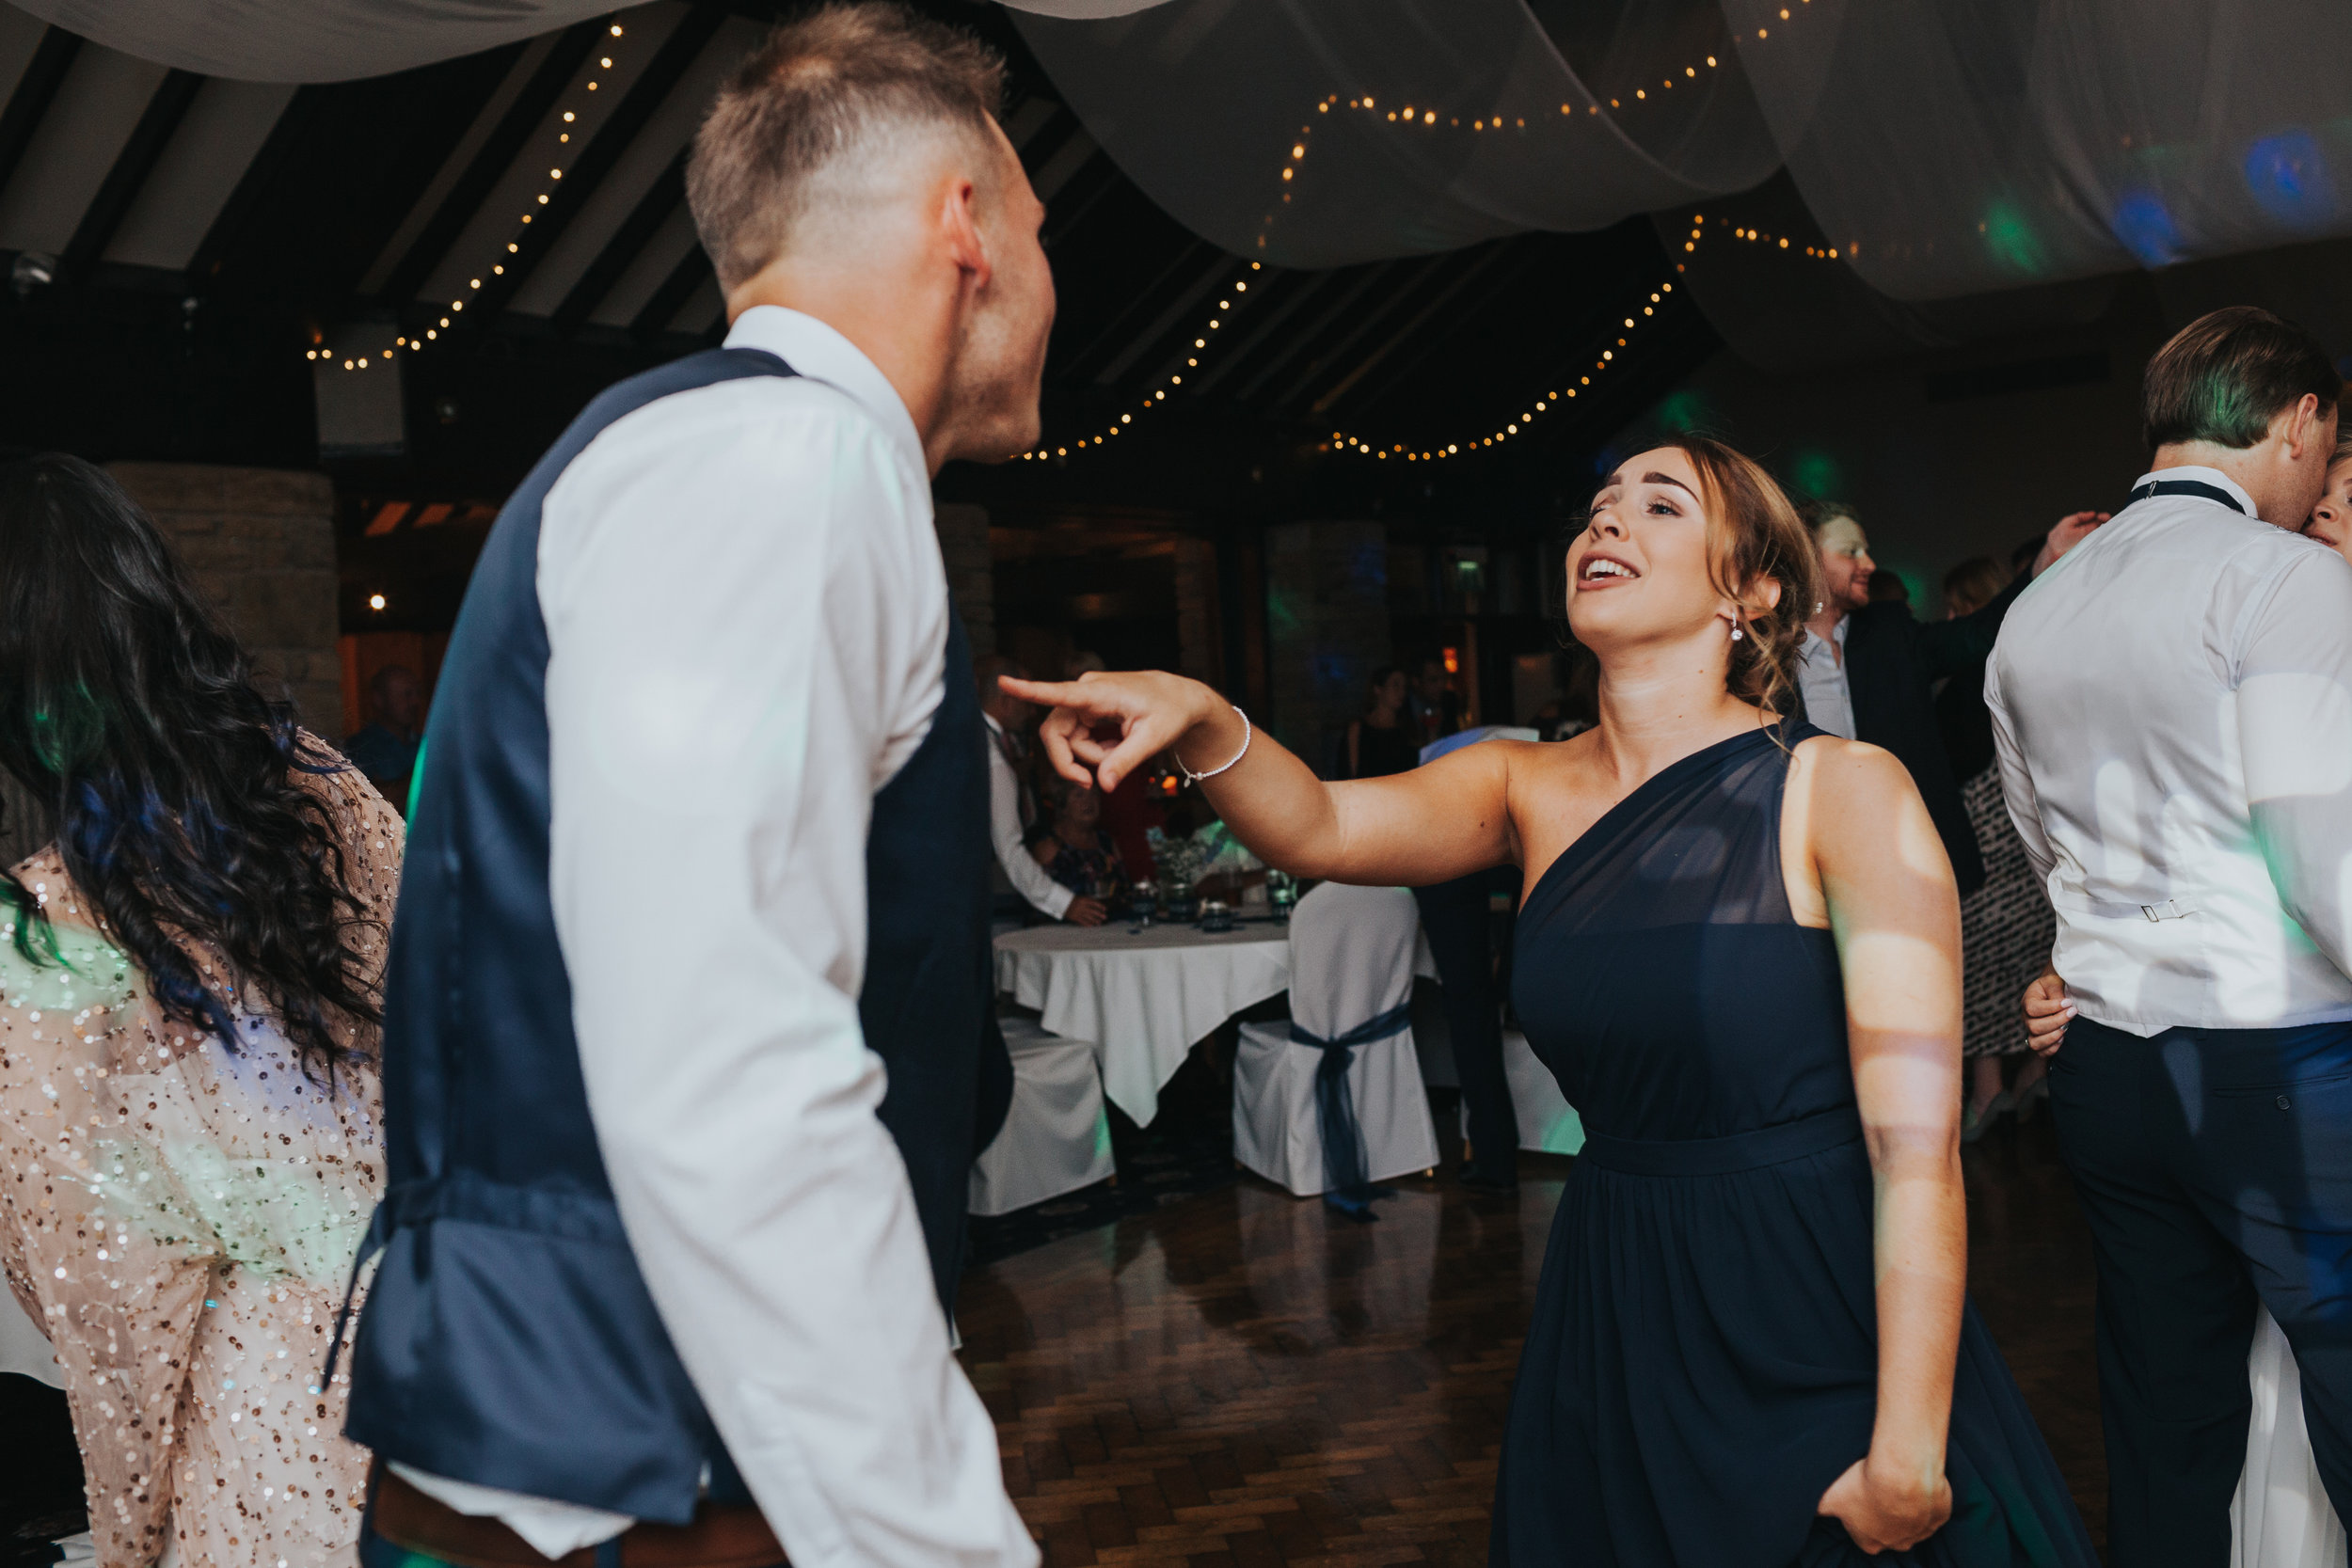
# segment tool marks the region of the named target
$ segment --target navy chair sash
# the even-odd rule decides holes
[[[1327,1201],[1360,1218],[1373,1219],[1369,1202],[1391,1192],[1370,1186],[1368,1149],[1355,1108],[1348,1074],[1358,1048],[1392,1037],[1409,1027],[1409,1004],[1402,1004],[1329,1039],[1320,1037],[1293,1022],[1290,1027],[1291,1041],[1318,1049],[1324,1053],[1317,1069],[1315,1091],[1318,1128],[1323,1147]]]

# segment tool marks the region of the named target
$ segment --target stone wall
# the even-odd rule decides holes
[[[1316,521],[1278,525],[1267,530],[1265,546],[1267,639],[1271,659],[1269,730],[1326,777],[1334,776],[1345,728],[1365,707],[1370,672],[1392,658],[1388,595],[1385,529],[1377,522]]]
[[[1187,537],[1175,540],[1175,582],[1181,673],[1217,688],[1225,687],[1224,652],[1218,592],[1216,549],[1209,541]]]
[[[266,680],[290,697],[307,727],[332,740],[342,730],[333,488],[322,473],[228,467],[125,462],[109,469],[168,537],[199,585],[254,657]]]
[[[993,578],[986,509],[973,504],[950,503],[936,507],[935,522],[952,601],[962,619],[973,655],[976,658],[996,651],[996,636]]]

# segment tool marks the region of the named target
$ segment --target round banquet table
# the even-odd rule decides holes
[[[1155,924],[1136,933],[1122,920],[1089,928],[1057,924],[1009,932],[994,938],[997,989],[1021,1006],[1038,1010],[1047,1032],[1095,1045],[1107,1098],[1140,1127],[1156,1116],[1158,1090],[1172,1077],[1193,1046],[1239,1011],[1288,990],[1292,966],[1286,924],[1244,920],[1231,932],[1211,936],[1186,924]],[[1417,943],[1415,973],[1435,979],[1435,966],[1424,939]]]
[[[1024,1006],[1039,1010],[1047,1032],[1096,1045],[1106,1097],[1138,1125],[1148,1125],[1156,1114],[1158,1090],[1174,1074],[1192,1047],[1234,1014],[1288,990],[1291,965],[1287,926],[1270,922],[1245,922],[1227,934],[1208,935],[1188,925],[1157,924],[1132,934],[1126,922],[1115,920],[1091,929],[1057,924],[1005,933],[994,940],[997,988]]]

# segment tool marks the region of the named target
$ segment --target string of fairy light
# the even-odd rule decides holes
[[[1252,275],[1263,271],[1263,264],[1252,261],[1246,271],[1234,277],[1221,293],[1216,312],[1195,334],[1184,368],[1196,370],[1212,341],[1246,299]],[[1101,447],[1133,425],[1136,410],[1128,410],[1095,432],[1069,442],[1041,446],[1021,454],[1025,462],[1064,458],[1090,447]],[[1140,411],[1147,413],[1165,404],[1169,389],[1183,386],[1184,372],[1177,370],[1152,385],[1141,401]]]
[[[1393,442],[1384,448],[1338,430],[1324,450],[1346,451],[1379,460],[1434,461],[1490,449],[1520,434],[1536,418],[1590,388],[1593,377],[1616,364],[1615,351],[1629,345],[1621,336],[1613,347],[1605,347],[1590,372],[1565,391],[1547,390],[1516,420],[1505,420],[1501,430],[1466,439],[1421,447]],[[1172,372],[1146,389],[1137,408],[1125,410],[1101,428],[1073,440],[1043,444],[1023,454],[1026,462],[1063,459],[1104,446],[1135,425],[1136,416],[1165,406],[1170,391],[1183,386],[1183,372]],[[1427,131],[1462,129],[1462,116],[1422,103],[1384,109],[1374,93],[1346,98],[1333,92],[1315,103],[1315,116],[1344,115],[1385,116],[1385,122]],[[1263,249],[1312,147],[1317,119],[1312,118],[1300,128],[1277,171],[1278,201],[1263,214],[1255,247]],[[1195,369],[1248,289],[1248,275],[1242,275],[1224,291],[1216,313],[1196,330],[1185,369]],[[1715,232],[1825,260],[1841,260],[1839,250],[1719,221]],[[1473,135],[1529,128],[1526,114],[1496,112],[1471,115],[1468,128]],[[1642,308],[1642,317],[1624,317],[1623,327],[1629,332],[1652,318],[1674,284],[1663,281]],[[1700,77],[1699,63],[1685,64],[1678,78],[1670,71],[1660,78],[1660,93]],[[1693,253],[1708,232],[1703,216],[1694,214],[1684,251]],[[1777,11],[1782,23],[1792,21],[1811,1],[1798,0]],[[1651,101],[1645,85],[1632,89],[1636,104]],[[1708,71],[1720,69],[1719,57],[1711,54],[1701,56]],[[1563,102],[1558,115],[1572,118],[1577,106]],[[1610,108],[1624,109],[1627,102],[1620,96],[1609,99]],[[1756,29],[1759,41],[1771,38],[1769,24]],[[1585,105],[1588,115],[1600,114],[1599,102]]]
[[[1406,461],[1432,462],[1490,450],[1532,430],[1534,420],[1590,389],[1595,377],[1620,364],[1615,352],[1629,347],[1629,337],[1616,336],[1613,346],[1604,346],[1587,372],[1564,390],[1549,389],[1531,399],[1518,418],[1489,433],[1441,444],[1372,443],[1343,431],[1334,431],[1329,442],[1317,450],[1341,451],[1379,460],[1396,457]],[[1693,214],[1682,249],[1691,254],[1711,234],[1823,261],[1841,261],[1839,249],[1771,233],[1756,228],[1718,219],[1710,231],[1704,214]],[[1650,325],[1675,286],[1671,280],[1661,282],[1641,308],[1639,315],[1623,316],[1620,330],[1629,333]],[[1688,263],[1677,263],[1675,270],[1683,274]]]
[[[565,105],[556,122],[555,150],[545,184],[533,194],[501,251],[493,251],[491,264],[469,278],[467,293],[450,300],[446,313],[421,334],[398,334],[390,345],[378,352],[341,356],[341,370],[355,372],[392,361],[402,351],[420,353],[429,343],[438,343],[466,308],[468,295],[485,287],[485,277],[503,277],[507,266],[501,258],[516,256],[539,208],[549,206],[555,189],[564,177],[566,155],[584,101],[575,100]],[[306,352],[306,359],[333,362],[339,357],[333,351],[315,345]],[[615,66],[614,54],[602,54],[596,58],[596,70],[610,72]],[[580,90],[589,95],[598,91],[602,84],[600,77],[590,76]],[[608,37],[616,40],[626,36],[624,26],[616,20],[609,24]],[[607,45],[617,53],[620,45]]]

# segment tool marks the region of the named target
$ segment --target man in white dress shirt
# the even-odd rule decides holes
[[[359,1550],[368,1568],[526,1568],[593,1548],[597,1568],[1031,1568],[1038,1551],[1005,1491],[993,1423],[949,1350],[987,999],[985,737],[933,529],[930,479],[951,458],[1002,459],[1033,444],[1054,287],[1038,235],[1043,213],[995,119],[1003,65],[971,38],[894,5],[831,6],[778,29],[724,85],[694,144],[688,198],[728,302],[727,345],[632,378],[596,399],[507,503],[469,588],[426,741],[386,991],[387,1194],[367,1249],[381,1259],[354,1345],[349,1431],[382,1460]]]
[[[2340,1514],[2352,1517],[2352,564],[2297,532],[2321,493],[2338,423],[2341,380],[2319,344],[2265,311],[2234,308],[2192,323],[2153,358],[2145,376],[2146,434],[2155,460],[2122,511],[2022,594],[2003,626],[1986,680],[2008,805],[2058,911],[2054,970],[2028,993],[2028,1023],[2052,1057],[2052,1110],[2097,1248],[2100,1383],[2109,1473],[2109,1554],[2117,1563],[2219,1565],[2231,1560],[2230,1502],[2244,1459],[2249,1407],[2247,1358],[2260,1297],[2295,1347],[2316,1466]]]

